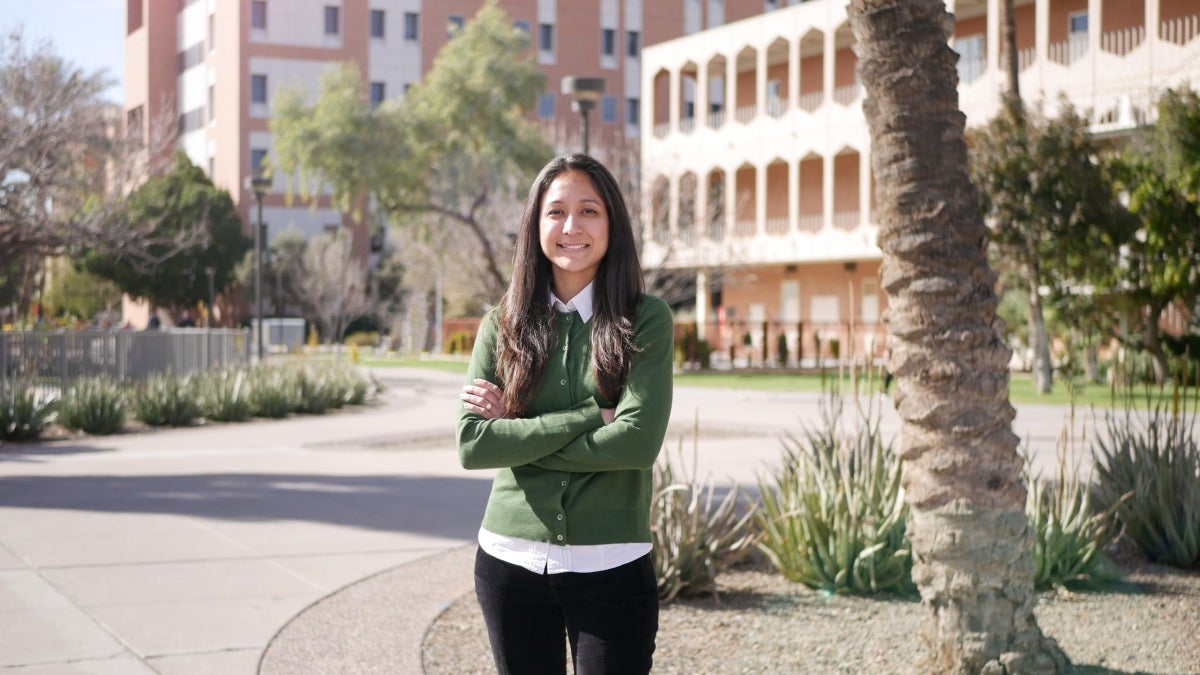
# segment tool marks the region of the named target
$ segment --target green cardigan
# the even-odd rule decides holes
[[[599,393],[591,368],[591,322],[584,323],[576,312],[559,314],[559,343],[526,415],[518,419],[486,419],[461,407],[457,424],[458,453],[464,469],[498,468],[484,517],[483,528],[497,534],[560,545],[591,545],[650,541],[649,513],[652,485],[652,468],[663,443],[671,409],[673,360],[673,319],[668,305],[657,297],[643,296],[634,322],[636,353],[616,408],[614,421],[605,426],[599,408],[614,406]],[[476,340],[466,382],[479,378],[498,384],[496,370],[497,315],[495,309],[485,317]]]

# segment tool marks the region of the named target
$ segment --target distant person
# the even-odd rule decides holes
[[[151,331],[155,331],[160,329],[161,325],[161,321],[157,315],[158,314],[152,314],[149,319],[147,325],[146,330]]]
[[[457,423],[458,453],[465,469],[498,469],[483,519],[475,565],[475,584],[498,673],[564,673],[568,641],[576,674],[650,672],[658,624],[657,580],[651,561],[650,509],[653,467],[665,435],[672,399],[673,318],[666,302],[646,294],[628,209],[612,174],[586,154],[557,157],[543,168],[530,190],[520,224],[511,282],[498,307],[486,315],[475,343]]]
[[[184,328],[196,327],[196,323],[190,311],[185,309],[182,314],[180,319],[177,323],[177,327]]]

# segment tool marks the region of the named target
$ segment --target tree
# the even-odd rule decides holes
[[[494,298],[507,284],[508,223],[491,222],[480,216],[488,202],[499,198],[519,201],[532,176],[552,154],[529,115],[546,82],[532,61],[525,33],[515,28],[494,0],[488,0],[476,15],[442,49],[423,82],[413,86],[403,98],[372,108],[364,96],[362,78],[351,64],[323,75],[316,103],[306,104],[307,93],[299,87],[282,91],[277,97],[271,126],[280,169],[289,176],[298,172],[300,195],[310,199],[327,185],[337,206],[355,210],[365,194],[395,224],[404,224],[406,214],[435,213],[462,230],[479,253],[476,258]]]
[[[1018,102],[1008,99],[1000,114],[981,129],[972,132],[971,179],[981,192],[981,210],[992,224],[991,235],[1011,281],[1024,285],[1030,342],[1034,352],[1037,390],[1043,394],[1051,390],[1051,368],[1048,333],[1044,315],[1047,295],[1069,304],[1079,287],[1112,271],[1113,243],[1126,239],[1134,224],[1119,202],[1090,135],[1087,121],[1064,101],[1059,117],[1050,119],[1020,110]],[[1078,295],[1079,302],[1090,302],[1090,298]]]
[[[1031,530],[1023,511],[1026,493],[1007,394],[1009,353],[996,318],[995,274],[986,260],[988,233],[978,208],[978,193],[969,181],[963,117],[957,106],[956,56],[947,43],[954,22],[941,0],[851,0],[849,16],[866,97],[863,106],[870,133],[881,226],[878,240],[884,256],[880,276],[890,304],[885,319],[892,347],[888,366],[899,382],[894,402],[902,420],[901,456],[904,462],[904,487],[913,514],[909,529],[914,559],[913,575],[928,613],[928,661],[920,672],[955,673],[1046,673],[1067,671],[1070,663],[1055,641],[1043,636],[1036,622]]]
[[[121,304],[121,292],[113,283],[82,270],[76,265],[64,259],[60,259],[55,262],[48,286],[42,298],[47,315],[88,320],[105,311],[111,312]]]
[[[325,341],[331,343],[340,339],[344,328],[351,320],[369,312],[373,306],[373,299],[368,291],[367,271],[364,264],[354,257],[352,236],[343,228],[334,232],[323,234],[309,241],[303,256],[303,272],[298,276],[299,296],[307,314],[319,321]]]
[[[43,258],[88,248],[124,256],[131,261],[143,262],[143,252],[156,241],[150,232],[129,224],[121,217],[124,191],[159,169],[160,149],[173,140],[158,120],[147,131],[125,136],[119,115],[100,98],[107,83],[102,72],[86,73],[56,56],[47,42],[29,46],[19,30],[0,38],[0,271],[19,278],[21,312],[28,308]]]
[[[181,150],[175,154],[175,168],[167,175],[149,179],[130,195],[124,219],[141,231],[150,233],[153,241],[136,257],[103,249],[87,251],[83,266],[92,273],[115,282],[122,291],[134,297],[147,299],[154,306],[181,307],[194,305],[208,299],[208,278],[205,269],[212,268],[215,289],[224,289],[232,279],[233,268],[252,244],[242,233],[242,223],[228,192],[215,186],[199,167],[195,166]]]
[[[1168,365],[1159,326],[1164,310],[1174,302],[1193,308],[1200,297],[1200,195],[1200,98],[1195,91],[1167,91],[1160,100],[1158,121],[1115,164],[1120,187],[1129,195],[1129,208],[1139,221],[1136,234],[1122,241],[1111,252],[1117,261],[1110,292],[1123,298],[1125,315],[1141,316],[1143,336],[1139,345],[1152,355],[1156,381],[1164,383],[1168,375]]]

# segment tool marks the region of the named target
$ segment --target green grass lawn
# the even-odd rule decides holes
[[[770,391],[820,392],[824,386],[833,384],[838,378],[838,371],[830,371],[824,378],[817,374],[798,374],[765,370],[760,372],[690,371],[675,374],[675,384],[683,386],[705,387]],[[1073,388],[1063,381],[1056,382],[1050,394],[1040,395],[1036,393],[1032,375],[1025,373],[1013,373],[1010,382],[1010,402],[1025,404],[1067,405],[1073,402],[1080,408],[1113,406],[1112,393],[1107,385],[1094,384]],[[425,368],[464,375],[468,366],[466,360],[405,357],[401,358],[366,358],[361,360],[362,365],[369,367],[410,367]],[[859,385],[863,391],[878,391],[880,387],[879,375],[868,377],[860,374]],[[1145,401],[1144,391],[1137,395],[1139,401]],[[848,385],[850,375],[844,374],[844,382]]]

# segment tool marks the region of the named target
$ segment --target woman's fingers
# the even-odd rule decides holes
[[[493,384],[481,379],[475,379],[474,384],[464,386],[459,398],[463,401],[464,408],[488,418],[501,417],[505,416],[506,412],[504,408],[502,397],[502,390]]]

